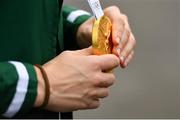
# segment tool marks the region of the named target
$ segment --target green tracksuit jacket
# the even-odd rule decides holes
[[[4,117],[7,118],[58,118],[60,114],[38,109],[33,108],[34,101],[37,95],[37,77],[33,65],[36,64],[43,64],[56,56],[66,49],[74,49],[78,47],[76,43],[75,36],[77,30],[80,24],[81,24],[90,17],[89,13],[70,7],[66,6],[62,6],[62,0],[1,0],[0,3],[0,118]],[[62,118],[65,115],[65,114],[62,114]],[[66,114],[66,117],[71,114]]]

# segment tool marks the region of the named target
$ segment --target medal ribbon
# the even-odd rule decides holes
[[[99,0],[87,0],[91,9],[93,13],[96,18],[96,19],[100,19],[104,14],[104,12],[103,11]]]

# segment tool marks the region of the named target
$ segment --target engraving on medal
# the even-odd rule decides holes
[[[111,27],[111,22],[108,17],[104,16],[100,19],[95,21],[93,28],[93,34],[92,32],[93,36],[92,39],[93,53],[97,55],[107,54],[111,54],[112,52],[112,44],[111,35],[111,31],[112,25]]]
[[[99,0],[87,0],[89,4],[89,5],[93,12],[95,17],[96,17],[96,19],[93,26],[92,37],[92,42],[93,52],[95,55],[110,54],[112,53],[112,45],[113,47],[112,42],[111,33],[112,29],[111,29],[112,27],[110,19],[106,16],[104,16],[104,13],[100,4]]]

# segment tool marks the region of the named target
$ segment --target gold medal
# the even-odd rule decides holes
[[[113,48],[112,40],[112,36],[111,32],[112,30],[112,26],[111,22],[109,18],[105,16],[102,16],[100,19],[96,20],[95,21],[93,27],[92,36],[92,40],[93,54],[97,55],[110,54],[112,53],[112,46]]]
[[[93,54],[95,55],[112,54],[113,45],[112,40],[112,24],[110,20],[107,16],[105,16],[101,6],[99,0],[87,0],[94,14],[96,19],[95,19],[92,32],[92,42]],[[102,71],[105,72],[112,72],[112,70],[105,70],[107,71]]]

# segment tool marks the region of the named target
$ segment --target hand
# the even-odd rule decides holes
[[[107,16],[111,19],[112,23],[112,39],[114,47],[113,48],[113,53],[118,56],[119,56],[120,60],[120,64],[123,68],[127,67],[127,66],[132,59],[134,55],[134,49],[136,42],[135,38],[133,34],[129,25],[127,16],[121,13],[118,7],[114,6],[110,7],[109,7],[104,10],[106,16]]]
[[[47,109],[51,111],[61,112],[65,112],[83,109],[90,109],[97,108],[100,104],[100,98],[103,98],[108,96],[108,87],[109,87],[114,83],[115,79],[115,77],[113,73],[107,73],[103,72],[114,68],[118,66],[119,62],[118,58],[114,55],[110,55],[96,56],[92,55],[92,48],[88,48],[86,49],[75,51],[66,51],[61,54],[49,62],[44,65],[43,66],[43,67],[47,73],[48,77],[50,81],[50,87],[51,89],[49,102],[46,108]],[[43,89],[38,89],[39,93],[41,93],[41,95],[38,94],[37,100],[38,98],[44,98],[42,97],[42,93]],[[38,104],[41,105],[42,102]],[[36,104],[37,107],[39,105],[37,104]]]
[[[112,23],[112,34],[113,46],[114,46],[113,50],[113,54],[117,55],[118,56],[120,60],[120,64],[122,68],[128,67],[127,66],[132,59],[134,55],[134,49],[136,42],[136,41],[129,25],[127,16],[121,13],[118,7],[114,6],[110,7],[109,7],[104,10],[105,15],[109,17],[111,19]],[[94,18],[90,18],[90,19],[83,23],[79,28],[77,34],[77,39],[80,47],[82,47],[82,48],[90,46],[92,42],[91,43],[92,37],[92,27],[95,19]]]

